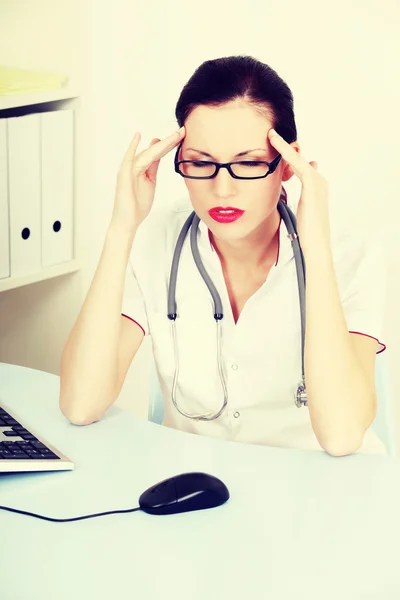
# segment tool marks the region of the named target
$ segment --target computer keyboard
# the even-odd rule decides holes
[[[7,410],[3,407],[0,407],[0,472],[18,471],[65,470],[73,469],[75,465],[55,448],[44,440],[33,433],[32,430],[26,427]]]

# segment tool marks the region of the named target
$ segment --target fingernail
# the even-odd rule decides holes
[[[183,126],[177,131],[180,135],[184,130],[184,126]]]

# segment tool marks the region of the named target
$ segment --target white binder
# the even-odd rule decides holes
[[[0,120],[0,279],[10,277],[9,230],[9,218],[8,195],[8,171],[7,148],[7,120],[4,118]]]
[[[8,118],[9,199],[10,231],[10,267],[11,277],[18,276],[40,271],[41,267],[41,237],[40,198],[40,114],[30,114],[28,115]]]
[[[42,165],[41,170],[42,198],[42,266],[48,266],[72,260],[73,255],[73,148],[74,112],[70,109],[41,113],[41,153]]]

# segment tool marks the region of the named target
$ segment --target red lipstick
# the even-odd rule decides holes
[[[220,223],[229,223],[237,220],[243,215],[245,211],[232,207],[214,207],[208,211],[208,214],[216,221]]]

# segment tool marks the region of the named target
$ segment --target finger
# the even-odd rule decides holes
[[[180,143],[184,137],[185,132],[183,127],[183,131],[175,132],[166,138],[160,141],[150,148],[147,149],[139,155],[136,162],[136,166],[138,170],[143,171],[147,170],[153,162],[159,160]]]
[[[309,174],[313,170],[310,164],[289,144],[273,129],[269,129],[268,136],[270,142],[274,147],[282,156],[285,161],[291,166],[293,170],[300,178]]]
[[[136,153],[136,151],[140,141],[141,135],[139,132],[136,132],[123,158],[122,163],[125,164],[132,161]]]
[[[147,170],[147,175],[150,181],[155,184],[156,180],[156,177],[158,169],[160,163],[160,159],[153,161],[153,162]],[[153,138],[150,143],[149,147],[153,146],[159,142],[162,141],[158,138]]]

